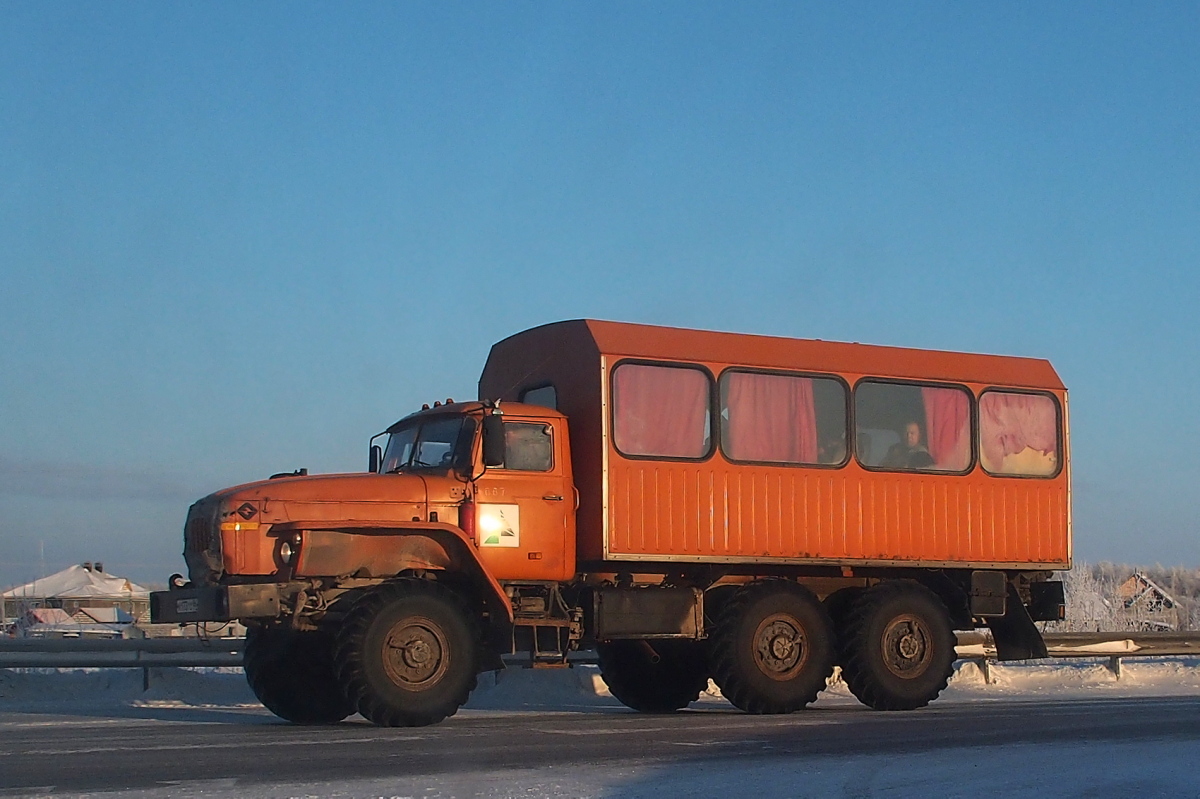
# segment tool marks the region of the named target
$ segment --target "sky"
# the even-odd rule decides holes
[[[303,466],[313,472],[364,470],[368,437],[432,399],[470,398],[491,343],[544,322],[584,317],[738,332],[1050,358],[1070,390],[1076,558],[1200,567],[1198,374],[1200,275],[1200,6],[1187,3],[704,3],[176,3],[51,4],[0,0],[0,584],[9,585],[88,559],[148,583],[182,569],[182,524],[188,504],[213,490]]]

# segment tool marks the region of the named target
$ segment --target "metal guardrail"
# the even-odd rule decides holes
[[[1070,632],[1066,633],[1047,633],[1043,635],[1050,658],[1107,658],[1109,669],[1118,680],[1122,675],[1122,660],[1129,657],[1175,657],[1200,656],[1200,632]],[[987,683],[992,683],[991,664],[997,655],[989,633],[967,632],[958,634],[958,652],[960,659],[971,660],[978,665]]]
[[[1087,632],[1047,633],[1042,635],[1051,657],[1172,656],[1200,655],[1200,632],[1122,632]],[[963,632],[957,634],[960,657],[968,659],[982,657],[995,658],[995,648],[987,632]]]
[[[0,668],[95,668],[112,667],[135,668],[166,667],[212,667],[241,666],[245,638],[208,639],[179,637],[174,638],[138,639],[35,638],[15,639],[0,639]]]

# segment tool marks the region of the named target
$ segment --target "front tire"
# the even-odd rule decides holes
[[[711,660],[714,680],[730,702],[743,711],[758,714],[781,714],[796,711],[811,703],[825,687],[833,668],[833,630],[827,612],[812,593],[797,584],[781,580],[769,580],[751,584],[737,592],[722,612],[712,638]]]
[[[247,681],[255,695],[266,708],[279,717],[296,724],[315,725],[336,724],[354,712],[354,705],[347,700],[337,680],[333,658],[333,636],[324,631],[295,631],[280,627],[256,627],[248,630],[243,662]]]
[[[336,656],[339,678],[349,699],[363,716],[379,726],[422,726],[434,724],[455,713],[475,687],[480,648],[479,630],[469,609],[457,594],[436,582],[406,578],[380,586],[361,598],[350,610],[337,637]]]
[[[697,699],[708,683],[708,671],[703,645],[696,641],[663,639],[649,642],[640,640],[621,640],[598,643],[597,648],[600,672],[611,694],[626,706],[643,713],[670,713],[684,708]]]
[[[917,583],[906,581],[880,583],[859,597],[848,613],[841,659],[844,678],[851,692],[863,703],[876,710],[910,710],[925,706],[945,688],[953,671],[956,641],[948,612],[943,602],[929,589]]]

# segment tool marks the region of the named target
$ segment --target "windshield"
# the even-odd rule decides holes
[[[468,468],[470,460],[470,453],[475,427],[475,419],[465,416],[442,416],[414,420],[391,432],[384,455],[381,471],[385,473],[432,468],[437,469]]]

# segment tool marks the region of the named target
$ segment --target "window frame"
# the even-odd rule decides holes
[[[558,461],[556,455],[556,436],[554,430],[554,425],[547,421],[538,421],[519,417],[510,419],[506,417],[503,421],[503,426],[514,425],[521,425],[540,426],[549,430],[548,435],[550,442],[550,467],[544,470],[522,469],[511,468],[506,465],[498,467],[488,467],[492,470],[516,474],[530,474],[543,475],[557,472]]]
[[[929,475],[940,476],[964,476],[973,472],[979,461],[978,452],[978,418],[977,397],[970,387],[962,383],[897,379],[868,376],[861,376],[855,382],[853,387],[851,429],[853,436],[853,458],[860,468],[874,473]],[[970,459],[966,468],[960,471],[952,471],[929,469],[899,469],[891,467],[873,466],[864,463],[860,458],[857,450],[858,426],[856,401],[858,388],[865,383],[895,385],[920,388],[955,389],[965,392],[968,397]]]
[[[409,464],[415,456],[418,446],[424,441],[422,436],[426,426],[457,417],[460,421],[460,427],[450,450],[458,453],[457,457],[452,459],[448,467],[449,471],[456,473],[469,473],[474,456],[475,442],[482,427],[474,416],[468,413],[428,414],[421,413],[401,420],[388,428],[385,433],[390,437],[382,452],[385,456],[391,443],[391,437],[410,426],[415,432],[408,459]],[[415,473],[443,469],[443,464],[405,468],[402,472],[382,471],[378,474]],[[380,469],[386,464],[386,458],[381,456]],[[464,446],[463,450],[459,451],[458,446]]]
[[[716,381],[711,370],[703,364],[691,362],[669,361],[661,361],[637,358],[624,358],[617,361],[608,371],[608,406],[609,440],[614,451],[623,458],[630,460],[699,463],[710,461],[717,450],[717,439],[720,432],[713,430],[717,415],[718,401]],[[706,377],[708,385],[709,441],[705,454],[697,457],[627,454],[617,444],[615,379],[618,369],[627,364],[699,371]]]
[[[1062,406],[1057,396],[1050,391],[1019,388],[1008,388],[1001,386],[990,385],[981,390],[976,401],[976,406],[988,392],[1031,395],[1049,397],[1054,405],[1056,426],[1056,468],[1053,473],[1046,475],[1010,474],[993,472],[984,467],[981,457],[977,458],[981,472],[993,478],[1047,480],[1056,478],[1061,475],[1065,465],[1065,433]],[[982,424],[980,416],[973,439],[973,447],[977,449],[981,446]]]
[[[832,470],[845,468],[850,462],[853,456],[851,451],[852,405],[852,387],[844,377],[835,374],[802,372],[735,366],[731,366],[722,370],[717,377],[716,384],[717,393],[715,418],[717,422],[717,431],[716,440],[723,459],[732,464],[793,468],[816,468]],[[725,449],[724,432],[725,428],[724,421],[720,414],[721,408],[721,382],[727,374],[739,374],[737,373],[775,376],[832,380],[840,384],[843,389],[844,405],[844,418],[847,447],[846,454],[841,462],[834,464],[781,461],[763,461],[736,459],[730,456]]]

